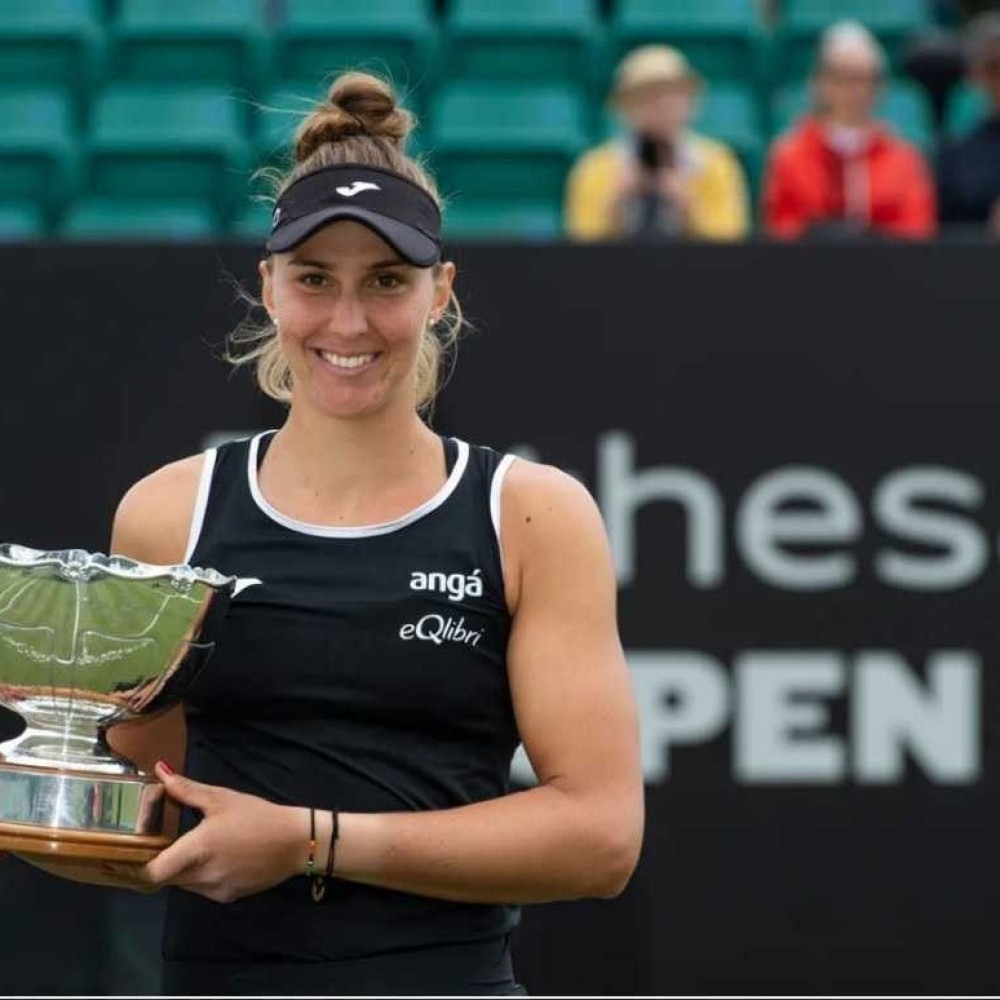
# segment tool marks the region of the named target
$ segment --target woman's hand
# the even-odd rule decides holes
[[[177,840],[146,865],[145,874],[155,886],[175,885],[217,902],[229,902],[271,887],[296,874],[304,874],[309,840],[308,809],[279,805],[260,798],[221,787],[202,784],[175,774],[161,762],[156,765],[156,774],[163,782],[169,797],[201,812],[204,818],[196,827]]]

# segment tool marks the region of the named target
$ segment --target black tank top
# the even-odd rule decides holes
[[[187,774],[198,781],[225,786],[281,803],[361,813],[443,809],[501,796],[509,790],[509,768],[518,740],[505,663],[510,621],[505,601],[498,536],[500,485],[512,458],[453,439],[443,440],[450,473],[440,492],[397,521],[360,528],[329,528],[296,522],[271,507],[260,492],[256,475],[271,433],[207,452],[186,561],[241,578],[213,654],[186,701],[188,729]],[[304,875],[234,903],[219,905],[187,892],[170,889],[164,941],[166,959],[326,961],[491,938],[509,933],[519,919],[516,907],[448,902],[334,879],[320,904],[312,901]],[[188,830],[198,819],[186,810],[181,827]]]

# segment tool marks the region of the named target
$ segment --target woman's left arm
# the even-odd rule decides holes
[[[508,673],[519,732],[540,784],[508,796],[444,810],[391,813],[341,813],[335,872],[338,878],[436,898],[479,903],[527,903],[586,897],[612,897],[623,890],[636,864],[642,839],[643,795],[636,710],[616,624],[616,587],[611,556],[600,515],[592,498],[576,480],[552,468],[518,460],[509,470],[503,493],[501,536],[513,621],[508,653]],[[307,810],[284,808],[234,793],[167,777],[168,790],[215,820],[211,837],[206,822],[182,839],[203,836],[184,850],[182,840],[149,866],[154,881],[173,881],[217,899],[231,899],[264,886],[243,884],[235,868],[240,848],[256,854],[267,840],[274,845],[275,881],[305,869]],[[325,815],[316,861],[321,869],[330,830]]]
[[[533,902],[590,896],[611,897],[622,891],[636,864],[642,836],[643,797],[636,711],[616,625],[616,586],[609,548],[597,507],[580,483],[555,469],[518,461],[510,468],[504,490],[501,533],[514,610],[507,664],[515,712],[524,747],[539,779],[539,786],[504,797],[458,808],[427,813],[343,815],[337,872],[343,878],[431,896],[478,902]]]

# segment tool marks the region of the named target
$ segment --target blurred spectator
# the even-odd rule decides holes
[[[610,103],[624,126],[624,134],[582,154],[569,175],[566,196],[566,229],[569,236],[581,240],[680,237],[731,239],[743,237],[749,228],[749,209],[745,178],[736,157],[726,146],[688,129],[703,82],[679,51],[665,45],[647,45],[629,52],[616,69]]]
[[[936,23],[944,27],[953,28],[979,15],[988,10],[994,10],[1000,8],[999,0],[926,0],[932,17]]]
[[[768,233],[779,237],[822,236],[862,236],[880,233],[913,238],[929,237],[935,229],[935,198],[932,180],[920,152],[875,119],[874,113],[885,71],[885,54],[875,37],[861,23],[846,21],[831,26],[822,37],[813,83],[814,111],[777,140],[772,149],[764,180],[764,214]]]
[[[987,117],[967,136],[942,151],[937,171],[941,221],[947,224],[971,224],[984,225],[996,236],[1000,237],[1000,12],[994,11],[982,14],[971,22],[966,29],[967,59],[971,81],[985,92],[988,100]]]

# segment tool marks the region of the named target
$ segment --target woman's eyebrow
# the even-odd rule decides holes
[[[331,270],[330,265],[324,262],[320,261],[302,258],[294,254],[290,259],[289,263],[296,266],[307,267],[312,267],[325,270]]]
[[[329,271],[334,269],[336,265],[318,260],[306,259],[295,255],[290,258],[289,263],[296,266],[305,267],[311,267]],[[409,266],[409,262],[399,257],[396,257],[371,263],[368,269],[375,270],[388,267],[399,266]]]

